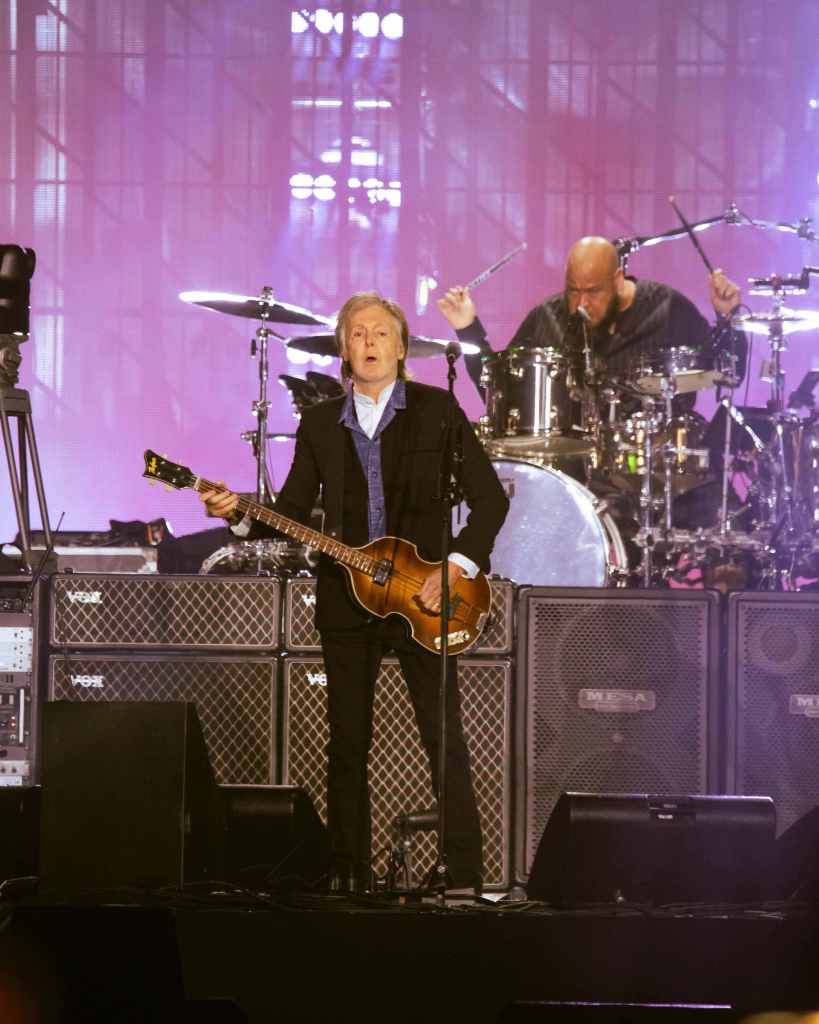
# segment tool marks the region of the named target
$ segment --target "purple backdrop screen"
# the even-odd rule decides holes
[[[785,18],[772,0],[644,0],[618,5],[590,0],[414,0],[304,8],[270,0],[0,0],[0,241],[35,248],[31,340],[25,344],[21,384],[30,392],[52,523],[64,510],[66,529],[105,529],[109,519],[168,517],[177,535],[207,527],[194,496],[151,489],[141,477],[143,448],[152,447],[238,489],[254,489],[255,465],[240,432],[254,427],[250,404],[258,395],[258,365],[249,352],[256,323],[183,304],[178,292],[203,288],[252,295],[268,284],[278,298],[330,316],[352,291],[375,288],[399,299],[416,334],[450,337],[434,301],[449,284],[465,282],[525,239],[529,249],[474,293],[495,348],[503,347],[530,306],[561,286],[566,248],[583,233],[643,237],[675,226],[671,194],[692,221],[720,215],[732,202],[755,218],[793,223],[817,213],[818,8],[813,0],[795,0]],[[819,248],[795,235],[721,224],[699,236],[712,261],[737,280],[819,264]],[[675,285],[708,313],[705,269],[685,239],[637,251],[630,271]],[[271,349],[272,429],[295,430],[289,398],[276,377],[316,369],[335,375],[339,364],[294,363],[275,339]],[[819,363],[816,332],[794,335],[784,362],[790,386]],[[757,379],[767,344],[756,339],[750,373],[749,402],[764,403],[768,387]],[[271,444],[269,466],[279,486],[292,456],[292,443]],[[434,358],[413,365],[417,379],[444,385],[445,366]],[[480,399],[462,371],[457,392],[470,417],[480,415]],[[0,539],[12,539],[17,525],[6,480]],[[815,291],[792,304],[819,306]],[[767,309],[767,300],[745,295],[753,309]]]

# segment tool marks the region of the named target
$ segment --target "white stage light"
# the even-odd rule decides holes
[[[381,21],[381,32],[387,38],[394,40],[402,38],[404,27],[404,20],[402,16],[395,11],[384,16]]]

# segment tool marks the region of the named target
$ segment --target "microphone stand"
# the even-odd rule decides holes
[[[453,409],[455,405],[454,386],[456,378],[455,363],[461,352],[458,342],[450,342],[445,349],[448,366],[448,398],[439,486],[442,512],[440,649],[439,726],[437,816],[437,846],[436,861],[428,876],[432,880],[438,905],[444,906],[448,872],[444,843],[446,823],[446,792],[447,702],[449,661],[448,656],[448,626],[450,614],[450,597],[448,573],[448,559],[452,536],[452,508],[461,501],[460,484],[462,455],[460,443],[454,443]]]

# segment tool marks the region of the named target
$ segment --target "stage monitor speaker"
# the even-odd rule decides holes
[[[143,703],[79,704],[60,702],[44,706],[43,733],[43,780],[41,822],[41,876],[46,889],[71,892],[125,886],[155,888],[223,877],[224,835],[223,797],[214,781],[195,708],[185,703]]]
[[[773,802],[768,798],[688,795],[682,796],[656,796],[641,794],[588,794],[563,792],[548,822],[533,862],[527,889],[530,898],[564,906],[600,903],[755,903],[773,897],[772,877],[775,821]]]
[[[84,651],[76,654],[52,655],[49,661],[49,699],[89,703],[128,701],[181,701],[195,704],[217,782],[225,784],[270,784],[277,781],[276,753],[278,661],[274,658],[201,655],[116,654]]]
[[[242,886],[263,889],[311,889],[328,874],[330,858],[329,835],[305,789],[292,786],[227,786],[221,788],[226,800],[227,829],[226,878]]]
[[[571,588],[528,588],[520,592],[516,700],[516,880],[525,884],[541,835],[562,791],[676,794],[716,792],[718,788],[716,681],[718,676],[719,594],[702,591],[631,591]]]
[[[509,661],[460,657],[458,668],[464,733],[470,754],[474,786],[482,823],[484,846],[484,884],[487,889],[501,889],[509,886],[511,861],[509,837],[512,751],[511,746],[511,669]],[[374,729],[369,766],[372,809],[374,871],[386,874],[387,856],[394,841],[392,827],[399,815],[434,805],[426,754],[423,750],[405,683],[396,658],[384,659],[377,681],[374,714]],[[326,748],[328,740],[326,709],[326,678],[321,657],[289,657],[283,660],[284,713],[283,718],[283,773],[285,782],[305,787],[323,818],[326,811]],[[435,834],[418,832],[413,864],[416,879],[422,879],[435,860]]]
[[[728,791],[740,794],[764,794],[773,797],[777,810],[777,832],[781,834],[819,803],[819,674],[819,595],[812,593],[743,592],[730,595],[728,606],[728,658],[727,775]]]
[[[50,642],[53,647],[75,649],[100,648],[139,648],[217,651],[272,650],[278,646],[280,610],[280,585],[277,579],[257,577],[231,577],[111,573],[85,574],[53,575],[51,582]]]

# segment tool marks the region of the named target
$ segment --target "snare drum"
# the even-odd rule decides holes
[[[575,400],[565,357],[554,348],[530,348],[514,347],[484,362],[481,381],[486,390],[486,412],[481,422],[487,451],[500,457],[507,455],[525,458],[536,458],[561,455],[581,455],[594,451],[594,441],[582,430],[580,403]]]
[[[521,584],[549,586],[601,587],[620,582],[620,578],[627,570],[627,556],[621,536],[614,522],[585,487],[559,471],[524,461],[511,459],[492,459],[493,465],[510,500],[509,512],[495,542],[491,557],[492,572]],[[462,506],[462,523],[467,510]],[[459,529],[457,520],[452,532]]]

